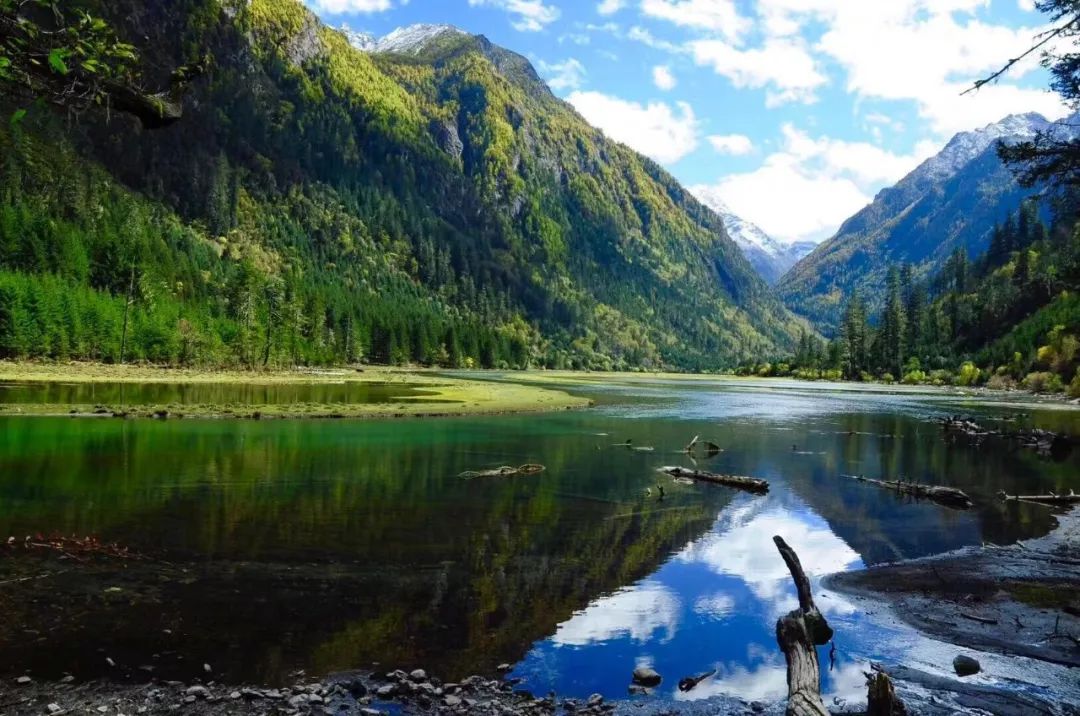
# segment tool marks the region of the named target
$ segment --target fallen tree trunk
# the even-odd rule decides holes
[[[878,480],[861,476],[847,475],[852,479],[872,484],[904,494],[909,494],[917,498],[928,499],[942,505],[957,509],[969,509],[973,504],[970,498],[962,491],[956,488],[918,484],[905,482],[899,480],[889,481]]]
[[[1031,502],[1054,505],[1063,505],[1076,504],[1080,503],[1080,495],[1075,494],[1072,489],[1068,495],[1059,495],[1054,493],[1050,493],[1046,495],[1009,495],[1003,491],[998,493],[999,498],[1003,501],[1018,501]]]
[[[743,476],[724,475],[672,466],[660,467],[657,471],[676,478],[686,478],[713,483],[760,493],[769,492],[769,483],[762,479]]]
[[[809,582],[793,549],[779,536],[774,536],[774,541],[791,574],[798,593],[799,607],[778,620],[776,627],[777,642],[784,653],[787,665],[788,701],[786,716],[829,716],[829,712],[820,694],[820,673],[816,647],[828,643],[834,633],[814,603]]]

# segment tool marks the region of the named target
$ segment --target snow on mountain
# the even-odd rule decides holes
[[[1016,142],[1031,139],[1037,131],[1049,128],[1053,124],[1037,113],[1025,114],[1015,114],[977,130],[959,133],[952,138],[941,152],[927,160],[906,177],[902,182],[915,182],[925,180],[936,183],[953,176],[997,141]]]
[[[719,196],[715,189],[708,187],[696,187],[692,190],[698,198],[721,217],[728,235],[741,249],[753,267],[771,285],[786,271],[817,245],[811,242],[783,243],[766,234],[760,227],[734,214]]]
[[[371,34],[353,31],[343,26],[341,31],[355,48],[365,52],[408,54],[417,54],[433,40],[447,34],[467,35],[467,33],[451,25],[425,24],[417,24],[398,28],[381,38],[376,38]]]

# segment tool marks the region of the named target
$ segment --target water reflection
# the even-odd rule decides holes
[[[313,674],[366,666],[426,668],[451,680],[510,661],[536,693],[623,695],[635,664],[651,663],[666,677],[662,688],[673,695],[679,678],[717,668],[717,675],[682,699],[720,691],[764,699],[784,679],[773,631],[776,617],[795,605],[793,588],[771,538],[778,533],[791,543],[812,575],[991,541],[1002,543],[1047,532],[1053,513],[1039,506],[998,504],[993,494],[1068,489],[1080,465],[1077,454],[1058,464],[1001,442],[950,444],[929,417],[943,409],[916,396],[812,391],[635,382],[590,388],[602,409],[556,415],[387,422],[89,421],[0,417],[0,536],[56,531],[99,535],[161,558],[165,562],[81,571],[58,580],[0,587],[0,673],[99,675],[107,671],[99,649],[133,672],[159,652],[185,657],[156,665],[159,677],[191,679],[205,660],[222,680],[283,681],[294,668]],[[677,450],[696,434],[718,443],[725,451],[698,464],[705,469],[764,477],[773,485],[761,498],[707,485],[668,485],[664,502],[644,495],[661,465],[687,461]],[[864,628],[853,605],[829,593],[817,602],[847,635],[826,688],[842,694],[864,661],[910,648],[896,634]],[[850,472],[954,485],[970,492],[977,506],[966,513],[914,502],[840,476]],[[525,478],[461,480],[462,471],[524,463],[544,463],[546,472]],[[31,567],[0,550],[0,576]],[[658,448],[651,454],[611,446],[626,440]],[[1028,422],[1068,422],[1059,414],[1033,413]]]
[[[723,509],[708,533],[691,541],[648,579],[612,595],[596,600],[557,627],[552,637],[537,643],[515,672],[539,692],[560,686],[571,673],[576,688],[616,696],[625,694],[633,666],[646,661],[666,677],[659,690],[673,697],[698,699],[721,692],[749,699],[771,699],[786,693],[786,666],[776,647],[774,633],[776,618],[799,605],[790,575],[771,538],[779,534],[797,548],[804,569],[814,582],[819,576],[862,566],[860,556],[830,529],[828,523],[800,501],[774,493],[765,497],[743,496]],[[846,690],[865,655],[847,652],[845,664],[825,677],[825,688],[836,695]],[[856,611],[848,601],[830,595],[818,600],[823,614],[850,616]],[[715,677],[684,694],[675,688],[679,678],[716,668]],[[684,639],[673,639],[679,626],[689,635]]]

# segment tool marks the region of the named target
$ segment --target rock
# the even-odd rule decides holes
[[[636,696],[648,695],[651,692],[645,687],[637,684],[633,684],[628,687],[628,691],[629,695]]]
[[[210,692],[206,687],[197,685],[186,688],[185,694],[188,696],[206,699],[210,697]]]
[[[376,709],[368,708],[364,708],[359,711],[365,716],[382,716],[383,712]]]
[[[653,669],[648,667],[638,667],[633,671],[632,680],[636,684],[648,687],[654,687],[660,684],[662,680],[661,675]]]
[[[59,705],[55,703],[50,703],[46,706],[49,713],[54,715],[62,713],[63,709]]]
[[[958,655],[953,662],[954,669],[959,676],[964,677],[979,673],[981,669],[980,663],[974,658],[964,655]]]
[[[115,667],[116,665],[115,661],[111,658],[110,657],[106,657],[106,663],[111,667]]]
[[[388,684],[377,689],[376,694],[379,697],[384,699],[393,697],[399,688],[393,684]]]
[[[454,707],[458,706],[462,703],[462,699],[456,696],[452,695],[446,695],[443,700],[444,704],[449,707]]]
[[[427,675],[425,670],[421,669],[416,669],[409,673],[409,677],[412,681],[417,682],[427,681]]]
[[[240,699],[242,695],[240,691],[234,691],[229,694],[229,698],[233,700],[235,700]]]
[[[765,710],[765,706],[761,702],[755,701],[750,704],[751,710],[756,713],[760,713]]]
[[[16,683],[22,685],[26,685],[32,683],[32,678],[28,676],[21,676],[16,679]]]
[[[207,663],[203,663],[203,668],[206,673],[212,673],[212,669],[210,665]]]
[[[510,671],[512,667],[509,663],[503,663],[496,666],[496,670],[500,672],[506,672]]]
[[[66,675],[60,679],[60,683],[64,683],[64,684],[73,682],[74,681],[74,677],[72,675],[68,674],[69,675]]]
[[[591,708],[594,707],[599,706],[603,703],[604,699],[602,695],[598,693],[594,693],[588,698],[586,706]]]

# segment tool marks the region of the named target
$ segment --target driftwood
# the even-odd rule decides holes
[[[536,474],[545,470],[545,466],[537,464],[527,464],[516,467],[504,466],[492,469],[477,471],[466,471],[459,474],[459,477],[470,479],[480,477],[505,477]]]
[[[776,637],[787,663],[788,703],[786,711],[787,716],[829,716],[829,711],[820,695],[820,671],[815,647],[828,643],[834,633],[814,603],[809,580],[803,570],[797,555],[780,536],[774,536],[774,541],[790,572],[798,593],[799,607],[779,619],[776,626]]]
[[[908,494],[921,499],[928,499],[939,504],[956,509],[969,509],[973,504],[970,498],[962,491],[956,488],[940,486],[925,485],[897,480],[889,481],[878,480],[861,476],[847,475],[853,479],[872,484],[904,494]]]
[[[999,498],[1003,501],[1017,501],[1030,502],[1053,505],[1067,505],[1080,503],[1080,495],[1075,494],[1071,489],[1068,495],[1060,495],[1055,493],[1051,493],[1044,495],[1009,495],[1002,490],[997,493]]]
[[[874,666],[874,673],[867,673],[868,698],[867,711],[867,716],[906,716],[907,711],[902,701],[897,697],[890,677],[879,667]]]
[[[743,476],[717,474],[699,470],[695,470],[674,466],[665,466],[657,470],[674,478],[685,478],[713,483],[760,493],[769,492],[769,483],[762,479]]]
[[[713,669],[709,671],[698,675],[681,678],[678,685],[679,690],[686,693],[696,687],[699,683],[712,676],[717,672]]]

